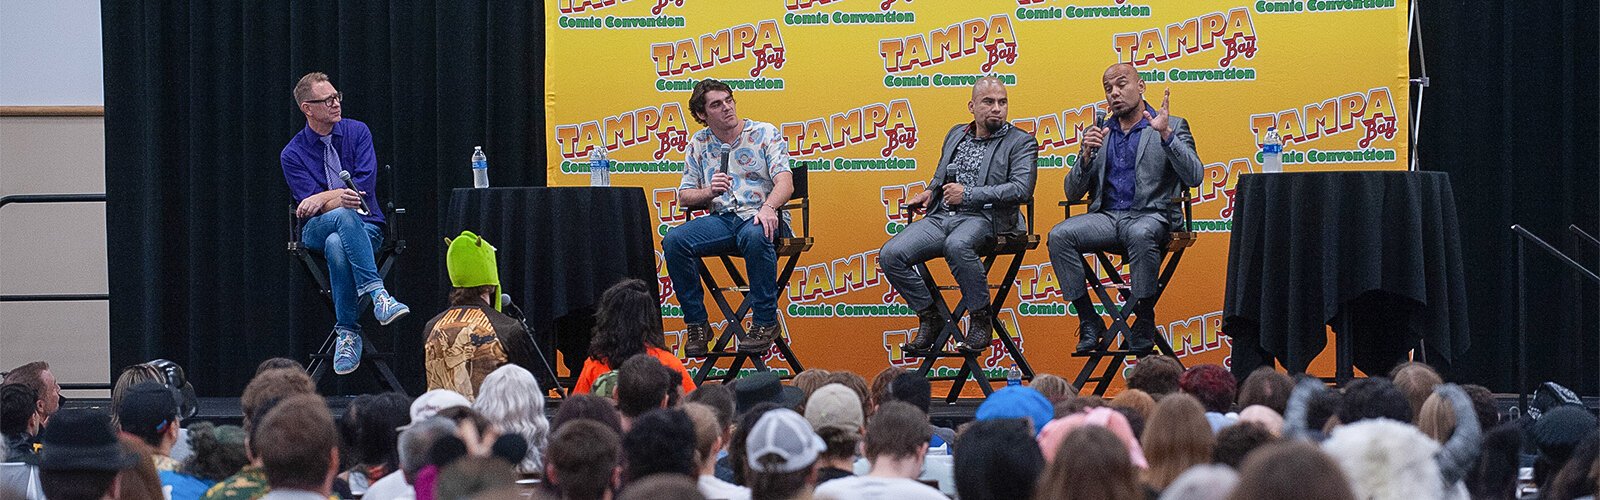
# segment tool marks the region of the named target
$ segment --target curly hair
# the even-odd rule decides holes
[[[1236,391],[1236,380],[1227,369],[1215,364],[1201,364],[1188,369],[1179,378],[1179,386],[1183,392],[1195,396],[1204,406],[1206,411],[1224,413],[1230,410],[1234,402]]]
[[[531,372],[515,364],[507,364],[490,373],[484,380],[473,408],[497,425],[504,433],[521,435],[528,443],[528,451],[517,467],[520,473],[539,472],[543,470],[541,451],[545,446],[549,432],[549,422],[545,415],[545,401],[544,396]]]
[[[603,293],[597,308],[596,319],[589,355],[613,369],[617,368],[625,361],[636,355],[645,353],[650,346],[666,351],[666,346],[658,301],[645,282],[637,279],[626,279],[612,286]]]
[[[182,465],[181,472],[208,481],[219,481],[235,474],[251,461],[245,451],[245,433],[242,428],[230,425],[218,426],[204,421],[189,425],[189,444],[193,452]]]

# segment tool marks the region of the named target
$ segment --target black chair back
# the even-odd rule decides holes
[[[807,167],[802,166],[799,168],[791,168],[790,172],[792,177],[793,188],[793,194],[790,196],[791,200],[808,197]]]

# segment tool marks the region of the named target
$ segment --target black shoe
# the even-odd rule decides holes
[[[1075,349],[1075,354],[1086,354],[1098,349],[1100,343],[1106,332],[1106,327],[1102,319],[1097,315],[1079,315],[1079,341]]]
[[[1136,353],[1145,353],[1151,351],[1154,347],[1154,338],[1157,333],[1156,326],[1153,318],[1148,316],[1139,316],[1131,326],[1131,331],[1128,338],[1127,344],[1127,349]]]
[[[775,323],[771,325],[762,325],[752,324],[751,328],[746,332],[746,338],[738,344],[738,351],[745,354],[763,354],[767,352],[775,339],[782,335],[779,326]]]
[[[969,324],[965,337],[957,348],[966,352],[982,352],[990,346],[993,328],[993,318],[986,309],[973,310],[969,315]]]
[[[945,325],[945,321],[938,313],[937,309],[930,307],[917,313],[919,322],[918,330],[913,340],[902,345],[902,350],[914,353],[922,353],[933,349],[933,342]]]
[[[692,323],[687,325],[685,333],[684,352],[686,357],[704,357],[707,353],[707,345],[710,340],[710,326],[706,323]]]

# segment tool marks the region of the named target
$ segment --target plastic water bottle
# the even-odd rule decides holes
[[[481,146],[476,146],[471,158],[471,160],[474,182],[474,188],[486,188],[490,187],[487,170],[488,171],[486,155]]]
[[[591,150],[589,158],[591,177],[591,186],[602,187],[610,185],[610,174],[609,176],[610,161],[604,147],[596,147]]]
[[[1278,173],[1283,171],[1281,158],[1282,148],[1282,141],[1275,128],[1276,127],[1269,127],[1266,132],[1265,143],[1262,147],[1263,156],[1262,167],[1262,172],[1267,173]]]
[[[1007,372],[1007,386],[1020,386],[1022,382],[1022,373],[1018,367],[1013,363]]]

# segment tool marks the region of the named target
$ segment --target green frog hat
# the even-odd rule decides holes
[[[477,235],[469,231],[464,231],[454,239],[444,238],[448,247],[446,259],[448,273],[453,287],[467,288],[491,285],[496,287],[492,301],[493,306],[498,312],[501,308],[501,290],[495,254],[496,248]]]

